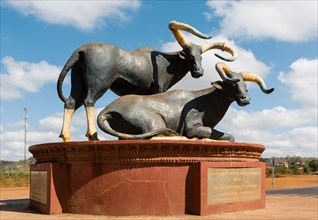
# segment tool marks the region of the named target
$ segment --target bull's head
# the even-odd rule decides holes
[[[209,39],[213,37],[202,33],[196,29],[189,25],[175,21],[171,21],[169,24],[169,27],[178,43],[184,49],[180,53],[180,57],[186,61],[188,68],[191,73],[192,77],[197,78],[203,76],[204,71],[201,64],[202,59],[201,54],[209,50],[214,49],[218,49],[229,52],[233,56],[230,58],[225,58],[220,55],[216,54],[215,55],[220,58],[226,61],[233,61],[237,58],[237,54],[235,50],[229,45],[223,42],[211,43],[199,46],[192,43],[185,37],[181,30],[188,31],[196,36],[205,39]],[[235,81],[235,79],[232,80]]]
[[[232,101],[236,101],[238,105],[243,106],[248,105],[250,102],[250,97],[246,88],[246,84],[245,81],[251,81],[257,83],[262,91],[267,94],[269,94],[274,91],[274,88],[268,89],[266,87],[265,83],[261,77],[255,74],[248,72],[243,72],[237,73],[230,70],[224,63],[220,62],[216,64],[216,69],[219,74],[223,80],[223,82],[219,82],[213,83],[213,86],[224,91],[229,99]],[[235,79],[236,82],[234,82],[228,79]]]

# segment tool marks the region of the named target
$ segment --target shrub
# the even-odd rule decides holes
[[[288,168],[286,168],[282,166],[275,166],[274,169],[274,173],[275,177],[283,177],[287,174],[289,174],[289,172]],[[272,175],[272,168],[268,168],[267,170],[266,168],[266,177],[271,177]]]
[[[314,159],[308,162],[308,166],[312,172],[314,172],[318,171],[318,159]]]
[[[30,172],[29,174],[29,169],[19,168],[17,169],[8,170],[4,171],[1,171],[0,174],[1,187],[20,187],[29,186],[29,178]]]

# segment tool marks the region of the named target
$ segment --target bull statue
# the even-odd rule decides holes
[[[235,78],[240,80],[236,82],[232,82],[227,80],[213,82],[212,87],[205,89],[196,91],[176,90],[169,91],[159,94],[151,95],[147,96],[143,95],[129,95],[118,98],[101,111],[97,119],[98,126],[105,132],[121,139],[148,139],[155,136],[184,136],[188,138],[197,138],[201,139],[206,138],[218,140],[234,141],[234,137],[230,134],[219,131],[214,128],[224,116],[230,105],[235,100],[239,106],[244,106],[250,104],[250,97],[247,91],[245,81],[252,81],[257,83],[263,92],[267,94],[271,93],[274,89],[266,89],[266,86],[262,78],[252,73],[246,72],[238,73],[231,71],[224,63],[220,62],[216,64],[216,69],[222,79],[226,76],[229,78]],[[106,120],[110,127],[105,125]]]
[[[57,89],[59,97],[64,103],[64,111],[63,124],[60,137],[65,141],[70,141],[70,126],[72,117],[75,111],[83,105],[85,106],[87,121],[87,131],[86,135],[89,140],[98,140],[94,115],[94,106],[96,102],[109,88],[118,95],[136,94],[147,95],[160,93],[166,91],[180,80],[190,71],[193,77],[197,78],[203,75],[203,70],[201,66],[201,54],[212,49],[218,49],[231,53],[231,58],[225,58],[217,54],[214,55],[226,61],[232,61],[236,59],[237,55],[236,51],[229,45],[223,42],[208,43],[204,45],[196,45],[189,41],[180,30],[183,30],[193,34],[198,37],[205,39],[210,39],[211,37],[200,32],[187,24],[171,21],[169,27],[175,38],[182,48],[179,52],[164,53],[148,47],[143,47],[130,52],[119,48],[113,45],[102,43],[92,43],[86,44],[77,49],[71,56],[63,68],[59,76],[57,83]],[[63,94],[62,89],[62,85],[67,73],[72,68],[71,79],[71,90],[70,95],[67,99]]]

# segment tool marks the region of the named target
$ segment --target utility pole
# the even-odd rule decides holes
[[[24,117],[24,164],[26,164],[26,149],[27,133],[27,110],[28,110],[25,106],[24,110],[24,114],[25,112]]]
[[[272,189],[274,189],[274,185],[275,171],[275,158],[274,157],[270,160],[272,160],[272,164],[271,162],[272,168]]]

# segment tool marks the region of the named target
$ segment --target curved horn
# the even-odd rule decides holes
[[[241,73],[243,76],[243,80],[245,81],[249,81],[257,83],[261,89],[264,93],[269,94],[274,91],[274,88],[268,89],[267,90],[266,85],[263,79],[259,76],[253,73],[247,72],[243,72]]]
[[[169,24],[169,28],[172,32],[175,38],[181,47],[184,48],[188,47],[191,43],[190,42],[184,35],[181,31],[182,30],[189,32],[196,36],[205,39],[209,39],[213,37],[202,33],[193,27],[187,24],[178,22],[176,21],[171,21]]]
[[[235,78],[230,78],[231,76],[231,71],[228,66],[224,63],[222,62],[218,62],[215,66],[216,69],[223,81],[230,83],[234,83],[239,81],[241,79]]]
[[[231,58],[227,58],[220,56],[222,55],[216,54],[214,55],[221,59],[226,61],[231,62],[237,59],[237,53],[236,51],[231,45],[224,42],[214,42],[216,43],[212,43],[206,44],[201,46],[202,53],[204,53],[206,51],[213,49],[219,49],[223,51],[229,52],[232,56]]]

